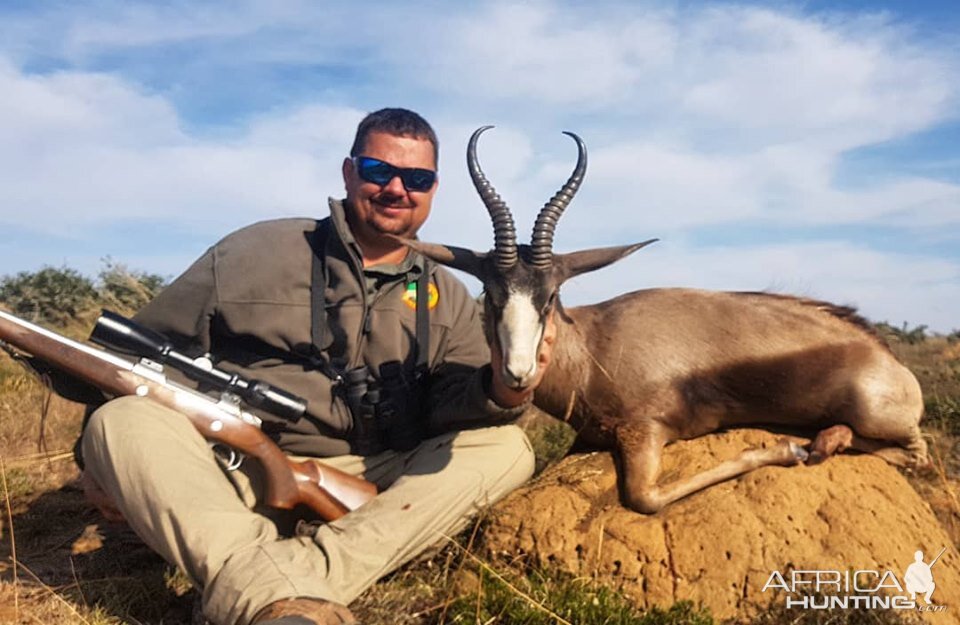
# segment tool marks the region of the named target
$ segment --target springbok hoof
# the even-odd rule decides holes
[[[809,465],[816,465],[821,463],[827,459],[827,456],[822,453],[818,451],[814,450],[814,451],[807,453],[807,458],[805,462]]]
[[[787,444],[789,444],[790,450],[796,459],[796,463],[803,463],[807,461],[810,455],[803,447],[791,441]]]

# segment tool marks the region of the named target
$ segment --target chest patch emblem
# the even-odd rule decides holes
[[[411,309],[415,310],[417,301],[417,286],[415,282],[407,284],[406,289],[402,297],[402,301]],[[439,298],[438,290],[435,284],[431,282],[428,286],[428,309],[433,310],[437,305]]]

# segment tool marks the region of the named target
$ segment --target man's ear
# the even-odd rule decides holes
[[[487,255],[486,253],[477,252],[464,248],[424,242],[389,235],[394,239],[426,257],[446,266],[463,271],[477,278],[482,280],[482,264]]]
[[[658,241],[658,239],[651,239],[646,241],[630,245],[591,249],[553,256],[553,267],[554,275],[558,285],[575,276],[602,268],[619,260],[648,245]]]
[[[345,157],[342,164],[342,175],[345,187],[349,187],[349,182],[354,172],[355,166],[352,157]]]

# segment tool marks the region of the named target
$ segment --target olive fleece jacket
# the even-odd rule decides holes
[[[354,422],[340,389],[309,360],[311,344],[311,272],[316,219],[295,218],[264,221],[234,232],[218,242],[135,316],[139,322],[170,337],[177,348],[196,356],[210,352],[217,366],[272,385],[307,399],[307,413],[294,422],[253,410],[264,420],[264,428],[287,453],[304,456],[331,456],[352,453],[349,441]],[[408,286],[423,273],[424,259],[412,252],[414,262],[364,273],[360,253],[346,222],[342,201],[331,199],[324,260],[327,274],[325,297],[328,332],[324,353],[330,361],[350,369],[364,364],[375,373],[384,362],[401,362],[406,379],[412,382],[416,355],[416,316]],[[419,422],[425,437],[452,430],[504,423],[518,416],[526,406],[504,409],[488,398],[490,359],[476,303],[463,285],[445,269],[430,263],[431,286],[435,286],[436,298],[431,297],[428,373],[420,382],[423,400],[417,414],[407,415]]]

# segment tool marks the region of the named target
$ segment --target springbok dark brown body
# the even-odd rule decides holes
[[[462,249],[408,241],[410,246],[441,262],[476,275],[484,284],[488,338],[503,355],[503,377],[518,389],[527,386],[537,373],[537,356],[549,316],[557,318],[557,333],[551,363],[535,395],[535,405],[554,415],[567,417],[585,444],[615,449],[620,461],[622,491],[627,506],[649,514],[690,493],[765,465],[819,461],[850,446],[874,453],[897,465],[925,464],[927,449],[918,429],[924,406],[918,382],[851,308],[775,294],[718,292],[684,289],[655,289],[632,292],[598,304],[561,310],[557,298],[560,285],[572,276],[603,267],[650,243],[561,254],[552,253],[553,228],[582,180],[586,164],[585,146],[575,135],[581,154],[571,179],[540,212],[531,246],[517,245],[510,212],[480,172],[475,153],[479,129],[468,146],[468,166],[495,224],[495,248],[489,255]],[[690,439],[722,428],[750,424],[819,430],[809,452],[786,440],[771,448],[751,450],[691,478],[664,485],[658,483],[662,446],[679,439]]]

